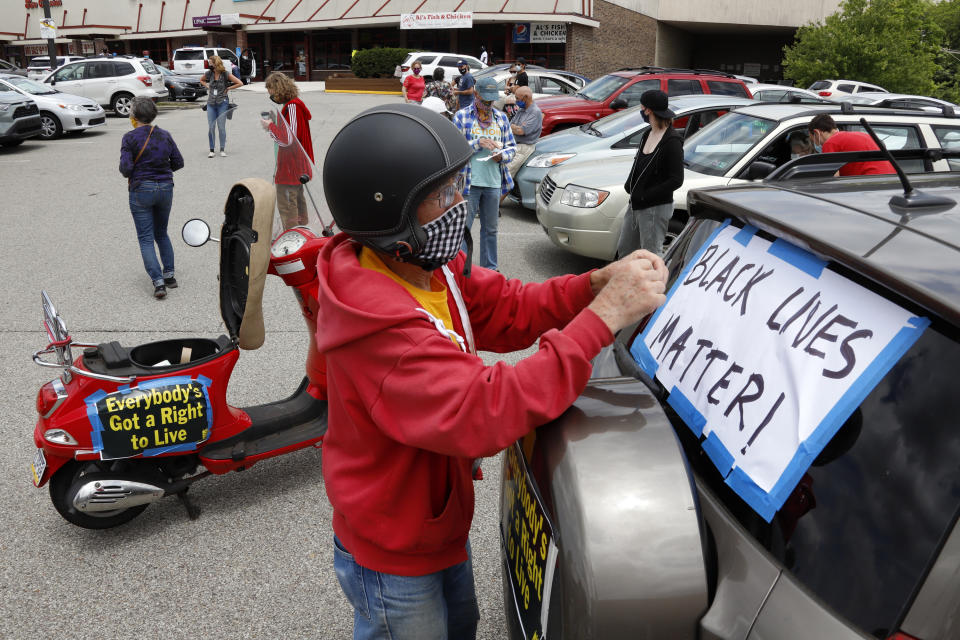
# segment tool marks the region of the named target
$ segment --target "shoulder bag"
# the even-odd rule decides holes
[[[155,128],[155,125],[152,125],[146,139],[133,162],[133,167],[135,167],[140,158],[149,142],[150,139]],[[131,183],[132,177],[128,179],[128,188]],[[132,175],[132,169],[131,172]]]

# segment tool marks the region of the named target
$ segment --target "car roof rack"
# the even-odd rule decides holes
[[[897,161],[910,160],[923,160],[933,162],[945,159],[960,159],[960,151],[935,148],[913,148],[889,151],[877,150],[830,153],[813,153],[790,161],[779,167],[764,178],[764,182],[776,182],[801,178],[831,178],[839,168],[851,162],[860,162],[892,160],[892,164],[897,165]]]
[[[616,72],[629,71],[633,71],[643,73],[669,73],[699,75],[713,75],[730,78],[735,78],[736,76],[732,74],[715,70],[706,69],[673,68],[653,66],[643,66],[639,67],[625,67],[617,69]]]

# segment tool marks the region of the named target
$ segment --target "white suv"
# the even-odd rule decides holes
[[[39,56],[31,59],[27,69],[27,75],[30,79],[37,80],[41,80],[52,71],[49,60],[49,56]],[[81,56],[57,56],[56,61],[56,68],[68,63],[85,59]]]
[[[410,67],[415,61],[419,61],[422,67],[421,75],[428,81],[437,67],[444,67],[445,75],[444,80],[450,82],[460,75],[457,65],[458,61],[462,60],[468,64],[471,74],[486,67],[480,60],[471,56],[452,53],[434,52],[410,52],[401,65],[402,75],[400,79],[404,79],[411,74]]]
[[[808,89],[827,99],[836,100],[843,96],[857,94],[864,92],[886,92],[886,90],[876,85],[852,80],[821,80],[813,83]]]
[[[87,59],[66,64],[47,76],[44,81],[62,92],[83,96],[92,99],[105,108],[111,108],[117,115],[129,116],[133,98],[139,96],[149,97],[155,101],[168,95],[161,73],[149,58],[119,57]]]
[[[220,57],[226,65],[239,66],[239,60],[234,51],[220,47],[183,47],[175,50],[173,54],[172,70],[179,73],[193,75],[203,75],[209,67],[208,59],[215,55]]]

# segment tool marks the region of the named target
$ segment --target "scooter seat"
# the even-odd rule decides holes
[[[83,353],[83,364],[89,371],[110,375],[147,375],[193,367],[199,363],[218,357],[234,346],[232,341],[226,335],[221,335],[215,340],[204,338],[177,339],[148,343],[128,348],[115,341],[100,344],[94,348],[86,348]]]

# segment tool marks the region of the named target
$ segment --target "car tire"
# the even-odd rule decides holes
[[[675,212],[668,224],[668,228],[664,238],[662,247],[664,252],[673,243],[686,226],[686,217],[680,218],[675,210]]]
[[[24,141],[23,139],[18,139],[20,140],[14,140],[6,142],[0,143],[0,146],[5,147],[13,147],[21,145]]]
[[[40,115],[41,119],[41,130],[40,137],[45,140],[49,140],[59,138],[63,132],[62,126],[59,118],[50,112],[42,111]]]
[[[196,96],[192,97],[186,98],[186,101],[191,102],[195,102],[198,98]]]
[[[116,115],[127,117],[131,114],[133,96],[128,93],[118,93],[111,99],[111,108]]]

